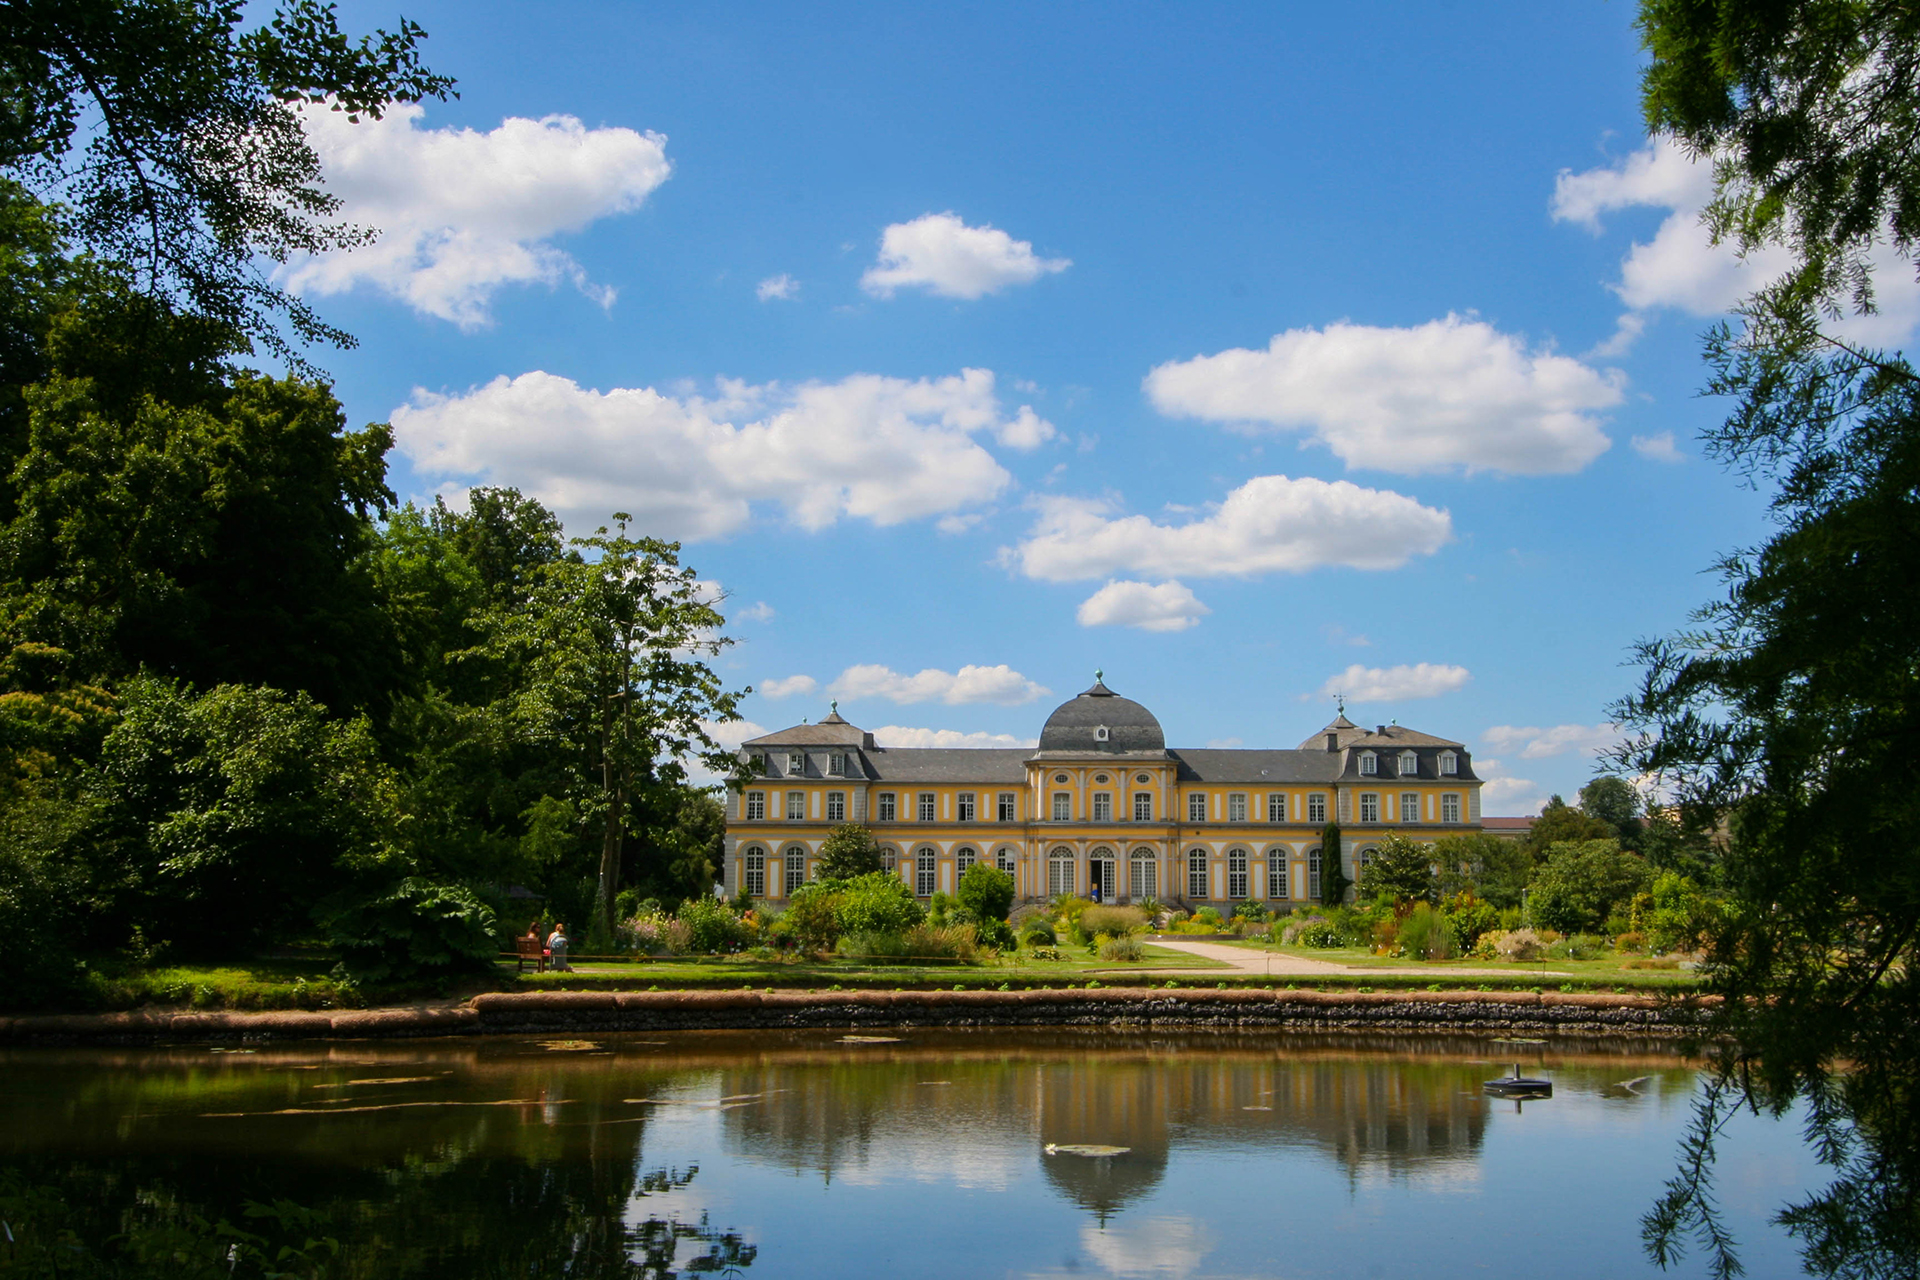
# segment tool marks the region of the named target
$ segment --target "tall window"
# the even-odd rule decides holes
[[[1015,871],[1015,850],[1009,846],[1002,846],[996,852],[995,858],[997,867],[1002,872],[1013,875]]]
[[[975,820],[976,806],[976,793],[959,793],[956,802],[956,820],[962,822],[971,822]]]
[[[936,795],[932,792],[922,792],[917,794],[917,810],[918,820],[922,822],[933,822],[936,817]]]
[[[1420,797],[1418,793],[1408,792],[1400,794],[1400,821],[1404,823],[1416,823],[1420,821]]]
[[[1058,822],[1064,822],[1071,820],[1071,794],[1064,792],[1054,792],[1052,796],[1052,820]]]
[[[890,846],[882,846],[880,854],[884,871],[889,875],[898,874],[899,858],[897,851]]]
[[[1207,855],[1205,850],[1196,848],[1188,851],[1187,866],[1188,898],[1205,900],[1209,896]]]
[[[806,820],[806,793],[802,791],[788,791],[786,795],[786,818],[790,821]]]
[[[1141,846],[1132,850],[1130,857],[1130,872],[1129,887],[1131,896],[1137,899],[1157,896],[1157,861],[1153,848]]]
[[[1247,820],[1247,796],[1243,793],[1232,793],[1227,797],[1228,821],[1243,823]]]
[[[766,794],[762,791],[751,791],[746,793],[746,819],[752,821],[760,821],[766,818]]]
[[[1189,821],[1196,823],[1205,823],[1207,816],[1207,799],[1205,793],[1198,792],[1189,794],[1188,799]]]
[[[826,799],[826,817],[829,822],[844,822],[846,818],[846,792],[828,792]]]
[[[1137,822],[1151,822],[1153,817],[1153,795],[1149,792],[1136,792],[1133,796],[1133,820]]]
[[[1050,896],[1074,893],[1076,876],[1073,851],[1068,846],[1055,846],[1049,853],[1048,883]]]
[[[1234,848],[1228,852],[1228,896],[1235,899],[1248,897],[1248,852],[1242,848]]]
[[[1460,799],[1457,794],[1449,793],[1441,796],[1441,821],[1447,823],[1460,823]]]
[[[1284,823],[1287,819],[1286,815],[1287,809],[1285,793],[1270,793],[1267,799],[1268,821],[1274,823]]]
[[[758,846],[749,846],[745,852],[745,876],[744,891],[751,897],[764,897],[766,890],[766,851]]]
[[[805,874],[805,850],[803,846],[793,845],[786,850],[785,861],[785,894],[789,897],[804,884]]]
[[[1360,798],[1360,816],[1359,820],[1363,823],[1377,823],[1379,819],[1379,795],[1375,793],[1361,793]]]
[[[1315,847],[1307,853],[1307,895],[1309,899],[1318,900],[1322,895],[1322,849]]]
[[[916,896],[929,897],[936,891],[936,850],[930,846],[922,846],[916,852]]]
[[[892,822],[897,820],[897,798],[895,793],[889,792],[880,792],[877,797],[877,822]]]
[[[793,752],[787,754],[787,773],[792,776],[801,776],[805,770],[805,758],[803,753]]]
[[[1307,819],[1310,824],[1324,824],[1327,819],[1327,799],[1325,793],[1312,793],[1307,798]]]
[[[1002,792],[997,794],[997,821],[1005,823],[1016,821],[1017,809],[1016,792]]]
[[[847,756],[843,753],[835,752],[829,754],[829,767],[828,771],[830,776],[845,776]]]
[[[1418,761],[1416,753],[1412,751],[1404,751],[1399,755],[1398,768],[1398,776],[1416,776],[1418,771]]]
[[[1377,757],[1372,751],[1362,752],[1359,758],[1359,773],[1364,776],[1371,776],[1377,774],[1378,769],[1377,762]]]
[[[1457,776],[1458,770],[1458,758],[1455,752],[1449,751],[1443,751],[1438,758],[1438,773],[1443,776]]]
[[[1284,845],[1267,850],[1268,892],[1267,896],[1272,899],[1290,899],[1288,869],[1289,851]]]
[[[956,850],[956,889],[958,885],[958,878],[974,865],[977,860],[977,851],[969,846],[962,846]]]
[[[1113,814],[1113,797],[1111,792],[1095,792],[1092,796],[1092,820],[1096,822],[1111,822]]]

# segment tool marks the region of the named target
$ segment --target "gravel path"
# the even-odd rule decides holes
[[[1516,971],[1508,969],[1437,967],[1381,968],[1347,965],[1269,951],[1259,951],[1228,944],[1154,937],[1150,944],[1218,963],[1241,973],[1281,976],[1380,974],[1430,976],[1438,979],[1460,975],[1492,975],[1513,976]],[[1141,970],[1129,971],[1172,975],[1195,974],[1196,970]],[[1566,977],[1563,971],[1535,971],[1544,977]]]

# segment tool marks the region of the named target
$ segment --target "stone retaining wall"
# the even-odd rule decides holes
[[[800,991],[544,992],[483,994],[458,1007],[329,1012],[187,1013],[163,1011],[0,1018],[0,1045],[96,1043],[129,1044],[217,1040],[300,1040],[785,1028],[1095,1026],[1099,1025],[1512,1034],[1684,1036],[1709,1002],[1595,993],[1278,991],[1261,989],[1081,989],[804,992]]]

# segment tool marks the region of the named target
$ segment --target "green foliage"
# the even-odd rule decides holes
[[[385,984],[485,972],[498,952],[495,915],[470,890],[457,886],[436,884],[410,877],[391,887],[323,912],[330,942],[340,958],[341,970],[356,982]]]
[[[1453,937],[1441,912],[1425,901],[1418,901],[1399,923],[1397,933],[1398,945],[1408,956],[1425,960],[1441,960],[1451,958],[1457,954]]]
[[[1263,922],[1268,918],[1269,912],[1265,903],[1253,898],[1239,902],[1233,909],[1233,915],[1236,920],[1243,920],[1253,923]]]
[[[1331,906],[1343,905],[1353,881],[1346,874],[1341,831],[1337,823],[1328,823],[1321,831],[1322,901]]]
[[[883,872],[877,872],[845,882],[838,890],[836,901],[837,918],[843,934],[903,933],[924,921],[927,913],[900,878]]]
[[[1145,947],[1138,939],[1130,936],[1121,936],[1110,939],[1100,947],[1100,958],[1111,962],[1137,963],[1147,959]]]
[[[1003,952],[1010,952],[1017,948],[1018,942],[1012,929],[1004,920],[988,917],[984,917],[972,922],[979,945]]]
[[[1433,869],[1435,854],[1433,848],[1396,833],[1383,837],[1361,871],[1359,886],[1362,899],[1382,899],[1395,903],[1409,901],[1432,903],[1438,896],[1438,885]]]
[[[1522,843],[1531,857],[1536,860],[1543,858],[1550,845],[1619,838],[1615,830],[1609,823],[1567,804],[1558,794],[1551,796]]]
[[[1433,843],[1433,859],[1440,867],[1439,892],[1450,896],[1466,891],[1498,908],[1517,908],[1534,871],[1535,859],[1528,844],[1478,832],[1442,836]]]
[[[838,882],[817,881],[803,886],[793,894],[784,913],[780,916],[780,922],[799,948],[815,952],[832,950],[841,934]]]
[[[746,931],[741,920],[727,904],[708,895],[687,899],[676,911],[676,919],[688,928],[688,951],[697,954],[727,953],[737,949],[746,939]]]
[[[1295,936],[1295,940],[1301,945],[1318,949],[1331,949],[1348,945],[1344,932],[1336,925],[1323,919],[1315,919],[1303,925]]]
[[[819,874],[826,879],[847,880],[882,871],[883,867],[879,846],[868,828],[860,824],[844,823],[834,828],[822,843],[819,855]]]
[[[1211,906],[1204,906],[1195,912],[1192,919],[1195,923],[1204,924],[1211,931],[1220,932],[1224,925],[1224,920],[1219,911]]]
[[[1533,879],[1527,908],[1535,925],[1566,933],[1597,932],[1618,908],[1646,889],[1653,879],[1651,867],[1636,854],[1620,850],[1617,840],[1607,838],[1550,845],[1546,860]]]
[[[1721,918],[1714,901],[1704,894],[1690,878],[1668,871],[1654,877],[1650,893],[1650,901],[1642,923],[1648,940],[1654,949],[1662,952],[1693,951],[1706,945],[1712,937]]]
[[[1013,876],[989,864],[977,862],[962,875],[957,887],[959,900],[978,922],[1006,921],[1014,900],[1016,888]]]
[[[1054,929],[1044,921],[1036,919],[1023,924],[1019,933],[1021,943],[1030,948],[1042,946],[1051,947],[1057,945],[1057,938]]]
[[[1624,848],[1640,852],[1638,841],[1642,826],[1640,818],[1640,796],[1626,780],[1615,776],[1603,775],[1583,786],[1579,793],[1579,806],[1582,812],[1607,824]]]
[[[1471,893],[1463,893],[1447,901],[1445,918],[1446,926],[1457,954],[1467,954],[1474,950],[1480,939],[1500,927],[1500,913],[1492,904],[1476,900]]]
[[[1091,937],[1102,935],[1117,937],[1126,935],[1145,926],[1147,922],[1146,914],[1135,907],[1090,906],[1081,913],[1077,922],[1080,930]]]

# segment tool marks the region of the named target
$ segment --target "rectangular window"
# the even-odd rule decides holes
[[[1359,759],[1359,771],[1361,775],[1371,776],[1377,774],[1377,758],[1372,752],[1364,752]]]
[[[766,794],[762,791],[749,791],[746,796],[746,818],[751,821],[760,821],[766,818]]]
[[[976,808],[976,793],[961,793],[957,796],[956,805],[956,820],[962,822],[971,822],[975,820]]]
[[[1052,796],[1052,820],[1058,822],[1064,822],[1071,820],[1071,794],[1064,792],[1055,792]]]
[[[763,849],[756,847],[747,849],[745,857],[745,892],[752,897],[764,897],[766,889],[766,855]]]
[[[931,822],[936,820],[936,794],[929,792],[917,793],[917,810],[918,820],[922,822]]]
[[[1207,799],[1205,793],[1191,793],[1188,798],[1189,822],[1204,823],[1207,818]]]
[[[1441,821],[1447,823],[1460,823],[1460,800],[1458,795],[1449,793],[1442,796],[1441,801]]]
[[[923,847],[916,852],[916,895],[929,898],[936,890],[936,851],[931,847]]]
[[[1002,792],[997,795],[997,818],[999,822],[1008,823],[1016,821],[1017,817],[1017,800],[1016,793],[1010,792]]]
[[[828,765],[829,776],[845,776],[845,758],[844,754],[836,752],[829,754]]]
[[[1092,798],[1092,820],[1096,822],[1112,822],[1113,804],[1113,798],[1111,792],[1094,792]]]
[[[1243,849],[1232,849],[1228,855],[1228,897],[1237,899],[1244,898],[1248,895],[1248,852]]]
[[[878,793],[877,802],[877,822],[893,822],[897,820],[897,798],[895,793],[889,792]]]
[[[1267,800],[1268,821],[1274,823],[1284,823],[1287,819],[1286,815],[1287,809],[1285,793],[1269,793]]]
[[[827,793],[826,804],[826,819],[831,822],[844,822],[846,818],[846,793],[837,791]]]
[[[1290,898],[1287,856],[1288,851],[1283,848],[1268,851],[1268,898],[1273,899],[1286,899]]]
[[[788,753],[787,760],[787,775],[792,776],[799,776],[805,773],[805,758],[803,753]]]
[[[1400,797],[1400,821],[1404,823],[1416,823],[1420,821],[1420,798],[1418,793],[1402,793]]]
[[[1321,885],[1322,873],[1322,851],[1317,848],[1309,851],[1308,857],[1307,890],[1309,899],[1318,900],[1322,895]]]
[[[806,793],[802,791],[788,791],[786,795],[786,818],[790,821],[803,821],[806,817]]]
[[[805,849],[797,845],[789,848],[786,853],[785,866],[785,894],[789,897],[804,884],[805,874]]]
[[[1379,822],[1379,795],[1375,793],[1361,793],[1360,798],[1360,814],[1359,821],[1363,823],[1375,823]]]
[[[1441,753],[1439,757],[1439,773],[1444,776],[1457,776],[1458,770],[1458,759],[1455,753],[1449,751]]]
[[[1188,865],[1188,898],[1203,899],[1209,898],[1208,873],[1205,855],[1199,851],[1192,851],[1189,856]]]
[[[1049,894],[1056,897],[1075,891],[1076,865],[1070,853],[1063,849],[1056,849],[1049,860]]]
[[[1133,820],[1137,822],[1151,822],[1153,818],[1153,797],[1151,793],[1145,792],[1136,792],[1133,797]]]
[[[1004,846],[996,851],[996,864],[999,870],[1010,875],[1014,874],[1015,866],[1015,850],[1010,847]]]
[[[1324,793],[1312,793],[1307,798],[1307,819],[1310,824],[1324,824],[1327,819],[1327,808],[1326,797]]]
[[[1228,821],[1242,823],[1247,822],[1247,796],[1243,793],[1232,793],[1227,796],[1228,812]]]

